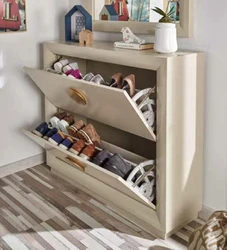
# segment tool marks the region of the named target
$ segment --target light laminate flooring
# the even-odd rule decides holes
[[[203,222],[199,219],[191,223],[166,241],[156,238],[140,229],[137,225],[132,224],[113,211],[112,209],[96,199],[53,174],[49,170],[44,164],[31,169],[19,172],[0,179],[0,249],[13,249],[17,250],[38,249],[44,250],[55,249],[64,250],[68,249],[93,250],[102,250],[106,249],[123,250],[143,250],[147,249],[160,250],[165,250],[169,249],[180,250],[186,249],[188,238],[192,231],[199,227]]]

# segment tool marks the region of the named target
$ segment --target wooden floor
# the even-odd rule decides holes
[[[60,179],[53,174],[44,166],[38,166],[31,169],[0,179],[0,249],[13,249],[17,250],[34,249],[57,249],[61,250],[68,249],[86,249],[95,250],[110,249],[141,250],[150,249],[159,250],[172,249],[176,250],[181,249],[186,249],[188,237],[193,230],[201,225],[202,221],[198,220],[191,223],[172,237],[165,241],[157,239],[143,231],[135,225],[127,221],[114,212],[109,208],[89,195]]]

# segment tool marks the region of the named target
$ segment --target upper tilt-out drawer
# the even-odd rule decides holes
[[[67,77],[53,74],[45,71],[25,67],[25,71],[32,79],[51,102],[57,107],[73,113],[81,115],[122,130],[142,137],[150,140],[155,141],[156,137],[152,129],[150,128],[142,114],[134,102],[129,96],[126,91],[115,88],[111,88],[107,86],[99,85],[82,80],[71,79]],[[70,89],[80,93],[84,96],[87,101],[86,105],[76,102],[69,94]]]

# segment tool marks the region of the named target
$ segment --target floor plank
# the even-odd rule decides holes
[[[100,250],[104,249],[125,250],[166,250],[168,249],[181,250],[187,249],[187,242],[191,233],[204,223],[199,219],[190,223],[184,228],[180,230],[173,236],[165,241],[154,237],[141,229],[136,225],[128,221],[117,214],[102,202],[97,200],[88,194],[56,176],[44,165],[40,165],[28,170],[23,171],[0,179],[0,249],[26,250],[29,249],[52,250],[57,249],[62,250],[66,249],[81,250]]]

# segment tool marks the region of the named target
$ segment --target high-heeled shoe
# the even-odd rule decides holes
[[[123,79],[122,84],[122,89],[127,91],[131,98],[132,97],[135,95],[135,76],[136,75],[132,74],[128,76]]]
[[[111,78],[110,87],[114,87],[119,88],[121,89],[122,87],[122,83],[123,77],[121,73],[118,73],[114,74]]]

